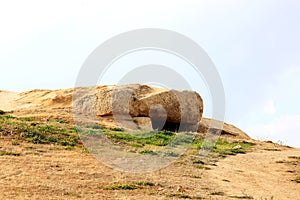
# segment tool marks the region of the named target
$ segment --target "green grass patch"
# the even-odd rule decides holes
[[[90,125],[86,126],[87,128],[96,129],[103,129],[103,127],[98,124],[93,124],[95,125]]]
[[[107,190],[129,190],[142,189],[146,187],[152,187],[156,185],[152,182],[146,181],[140,181],[142,182],[125,183],[115,183],[111,185],[101,187],[102,189]]]
[[[31,122],[36,121],[38,120],[36,118],[24,117],[19,117],[18,120],[23,121]]]
[[[202,149],[210,150],[212,152],[217,154],[222,157],[225,157],[229,155],[245,154],[254,144],[246,142],[247,141],[239,142],[230,142],[224,139],[218,139],[215,141],[205,141],[203,137],[198,137],[200,138],[196,138],[192,143],[192,148],[195,148],[199,150]]]
[[[124,128],[116,127],[114,128],[109,128],[110,130],[115,131],[124,132],[126,130]]]
[[[300,160],[300,156],[290,156],[287,158],[294,159]]]
[[[12,141],[12,145],[16,146],[20,145],[20,143],[16,141]]]
[[[104,129],[104,134],[109,138],[114,141],[120,142],[121,141],[126,144],[134,143],[137,144],[144,146],[145,144],[157,146],[165,146],[169,144],[174,138],[175,137],[175,133],[170,134],[168,131],[167,133],[163,131],[159,132],[152,131],[144,132],[125,132],[113,131]]]
[[[135,182],[136,185],[143,186],[155,186],[155,183],[147,181],[143,181],[141,182]]]
[[[157,155],[159,153],[152,151],[154,150],[145,149],[147,150],[143,150],[138,153],[143,154]]]
[[[0,126],[3,127],[0,131],[0,135],[6,136],[7,134],[17,140],[24,140],[36,144],[56,144],[64,146],[75,146],[81,143],[80,142],[76,129],[73,126],[56,122],[57,121],[44,123],[42,122],[38,122],[36,118],[20,117],[20,118],[9,115],[0,115]],[[17,145],[16,141],[13,145]]]
[[[12,152],[8,151],[0,150],[0,156],[20,156],[20,153]]]
[[[103,188],[103,189],[108,190],[134,190],[139,188],[135,185],[131,184],[127,184],[123,183],[124,184],[116,184],[109,186]]]
[[[228,155],[234,155],[241,154],[245,154],[249,148],[252,148],[250,147],[254,145],[253,144],[246,142],[235,142],[231,143],[225,140],[221,139],[219,139],[218,141],[217,139],[216,145],[213,147],[212,152],[214,152],[218,154],[218,155],[222,157],[226,157]]]

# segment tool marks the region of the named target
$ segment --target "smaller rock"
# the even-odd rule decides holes
[[[5,113],[5,111],[1,110],[0,111],[0,115],[4,115]]]
[[[185,192],[185,189],[183,188],[184,187],[180,185],[178,186],[176,191],[178,192],[182,192],[180,193]]]
[[[233,149],[241,149],[243,147],[241,145],[237,145],[232,148]]]

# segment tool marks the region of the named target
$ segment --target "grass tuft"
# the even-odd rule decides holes
[[[40,122],[38,123],[35,118],[21,117],[20,118],[9,115],[0,115],[0,126],[3,127],[0,131],[0,135],[5,135],[3,136],[10,135],[13,139],[20,140],[25,140],[32,143],[37,144],[56,144],[64,146],[75,146],[81,143],[75,128],[73,126],[59,123],[55,121],[56,122],[50,122],[44,123]],[[18,142],[13,142],[13,145],[18,145]]]
[[[107,190],[128,190],[143,189],[145,187],[151,187],[156,185],[152,182],[146,181],[140,181],[142,182],[125,183],[114,183],[114,184],[102,187],[102,189]]]
[[[19,156],[22,154],[19,153],[7,151],[0,150],[0,156]]]
[[[300,176],[298,176],[293,180],[297,183],[300,183]]]

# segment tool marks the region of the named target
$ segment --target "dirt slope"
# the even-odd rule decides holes
[[[229,133],[222,136],[222,138],[231,141],[246,141],[254,144],[246,154],[229,155],[224,158],[215,156],[203,158],[198,155],[198,151],[192,148],[176,161],[167,167],[158,171],[144,174],[137,174],[120,172],[110,168],[96,159],[90,154],[86,153],[82,147],[68,148],[52,144],[34,144],[27,141],[17,140],[5,135],[0,137],[0,199],[140,199],[262,199],[276,199],[280,200],[289,199],[300,199],[300,184],[293,180],[300,175],[300,149],[291,148],[268,142],[263,142],[252,140],[243,132],[232,125],[225,124],[224,133]],[[65,90],[36,90],[23,93],[0,91],[0,109],[5,111],[12,115],[37,117],[42,121],[51,118],[58,119],[71,120],[72,89]],[[193,164],[200,159],[204,161],[205,165]],[[136,189],[121,188],[125,185],[137,187]],[[210,119],[203,119],[203,123],[209,123]],[[119,184],[117,189],[113,189],[114,184]],[[113,125],[107,122],[108,126]],[[12,129],[11,134],[15,134]]]
[[[279,151],[273,151],[259,150],[249,153],[226,158],[220,161],[215,168],[204,176],[208,179],[221,191],[232,196],[251,196],[255,199],[267,198],[271,200],[272,196],[275,199],[300,199],[300,185],[292,181],[297,173],[299,174],[300,170],[299,162],[295,163],[296,161],[288,157],[295,156],[300,156],[300,149],[286,149]]]

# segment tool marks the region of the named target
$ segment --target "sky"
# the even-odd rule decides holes
[[[300,148],[300,77],[300,1],[296,0],[206,0],[195,0],[183,1],[169,0],[159,1],[155,0],[149,1],[132,0],[124,1],[54,1],[13,1],[0,1],[0,59],[1,73],[0,90],[23,91],[39,88],[44,89],[54,89],[74,87],[81,66],[92,51],[105,41],[118,34],[135,29],[148,28],[159,28],[175,31],[188,37],[200,45],[213,61],[222,79],[226,98],[226,114],[225,121],[236,125],[255,139],[268,140]],[[145,61],[155,60],[159,65],[161,61],[168,66],[177,61],[162,54],[158,55],[150,54]],[[210,100],[203,86],[197,89],[209,106]],[[134,59],[129,57],[125,63],[138,62],[143,55],[136,54]],[[209,117],[211,108],[207,105],[204,115]],[[196,88],[204,83],[193,83]],[[115,79],[108,77],[113,84]]]

